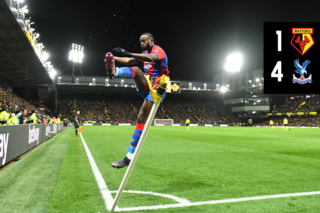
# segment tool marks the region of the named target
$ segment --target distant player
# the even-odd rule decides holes
[[[152,98],[146,77],[148,77],[152,83],[152,87],[156,90],[159,86],[159,80],[162,75],[169,77],[168,62],[168,58],[164,50],[160,46],[156,45],[153,35],[150,33],[143,33],[140,38],[140,43],[143,53],[132,53],[118,47],[112,50],[123,54],[123,55],[128,57],[114,57],[112,53],[107,53],[105,57],[105,63],[110,80],[115,77],[130,78],[135,80],[137,92],[145,99],[138,116],[136,127],[134,131],[129,149],[127,151],[127,155],[122,159],[111,164],[112,167],[117,168],[122,168],[129,165],[145,126],[148,117],[154,102]],[[127,67],[115,67],[115,61],[129,66]],[[166,96],[166,92],[165,90],[161,102],[162,103]],[[143,63],[143,69],[141,69],[137,66]]]
[[[271,129],[275,129],[274,125],[274,121],[272,120],[270,120],[269,124],[271,127]]]
[[[187,131],[188,129],[189,131],[189,127],[190,121],[188,118],[185,123]]]
[[[75,131],[76,137],[79,137],[78,133],[80,122],[80,111],[77,111],[77,115],[76,113],[74,120]]]
[[[287,118],[284,118],[283,122],[284,128],[283,126],[283,131],[287,131],[288,129],[288,122]]]

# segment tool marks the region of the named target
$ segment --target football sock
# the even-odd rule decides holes
[[[78,135],[77,132],[78,134],[78,130],[75,130],[76,135]]]
[[[127,151],[128,152],[127,157],[131,160],[132,158],[139,141],[143,131],[145,124],[138,123],[137,122],[136,127],[132,136],[131,142],[130,146]]]
[[[136,69],[133,67],[120,67],[122,68],[116,67],[117,71],[117,77],[132,78],[134,78],[136,74]]]
[[[134,154],[133,153],[129,153],[128,151],[127,155],[126,155],[129,160],[132,160]]]

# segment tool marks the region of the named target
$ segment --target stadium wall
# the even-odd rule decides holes
[[[38,145],[51,137],[50,132],[54,132],[57,133],[63,130],[63,124],[37,124],[33,125],[26,125],[4,126],[0,126],[0,167],[4,166],[22,154]]]

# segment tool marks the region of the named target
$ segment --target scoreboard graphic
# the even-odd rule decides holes
[[[267,94],[320,94],[320,74],[319,70],[320,64],[320,23],[316,22],[264,22],[264,93]]]

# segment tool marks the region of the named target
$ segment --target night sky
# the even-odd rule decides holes
[[[263,22],[292,21],[320,21],[319,10],[320,2],[312,1],[205,1],[198,0],[194,1],[138,1],[128,0],[90,1],[52,0],[38,1],[26,0],[22,5],[27,4],[29,9],[27,17],[31,16],[31,21],[35,22],[33,26],[40,35],[40,41],[44,43],[45,49],[50,55],[49,59],[56,70],[63,70],[68,64],[68,56],[72,42],[85,46],[84,52],[85,56],[81,68],[85,76],[106,76],[102,55],[116,47],[122,47],[129,51],[139,53],[141,52],[139,41],[140,35],[145,32],[151,32],[160,46],[164,49],[168,57],[170,76],[172,80],[211,81],[214,73],[224,72],[224,65],[228,54],[238,51],[242,53],[244,58],[241,72],[263,68]],[[63,74],[71,75],[71,62]],[[82,75],[77,69],[74,75]]]

